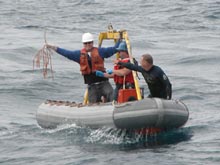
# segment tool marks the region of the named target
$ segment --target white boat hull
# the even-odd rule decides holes
[[[42,103],[39,107],[36,115],[37,121],[40,126],[44,128],[54,128],[62,124],[75,124],[80,126],[84,126],[94,128],[107,127],[125,129],[155,128],[168,129],[173,128],[177,128],[183,126],[187,122],[189,115],[188,109],[182,102],[174,100],[165,100],[157,98],[146,98],[139,101],[128,102],[120,104],[113,105],[112,103],[108,103],[96,105],[91,105],[83,106],[76,104],[65,102],[49,101]]]

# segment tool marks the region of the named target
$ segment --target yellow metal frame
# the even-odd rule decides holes
[[[130,60],[130,62],[134,64],[134,61],[132,55],[131,47],[130,42],[128,36],[128,34],[126,30],[122,30],[118,31],[111,29],[110,29],[106,32],[101,32],[98,39],[99,39],[98,43],[99,47],[101,47],[103,40],[114,40],[115,44],[119,38],[124,39],[126,43]],[[135,87],[137,94],[137,99],[140,100],[142,99],[141,94],[141,93],[138,81],[136,72],[134,71],[132,71],[132,72],[134,79]],[[83,104],[88,104],[88,90],[86,90],[84,96],[84,100]],[[116,58],[120,57],[119,56],[117,52]]]

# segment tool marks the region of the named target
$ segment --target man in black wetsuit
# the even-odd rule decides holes
[[[151,55],[149,54],[143,54],[140,61],[141,66],[132,64],[133,63],[126,63],[118,62],[118,65],[120,65],[129,69],[132,70],[136,71],[141,72],[148,86],[150,93],[149,97],[156,97],[170,100],[172,96],[172,86],[168,78],[164,72],[161,68],[155,65],[153,65],[153,59]]]

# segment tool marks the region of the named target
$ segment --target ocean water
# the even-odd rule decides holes
[[[165,0],[140,0],[128,1],[81,0],[67,1],[50,0],[46,1],[38,0],[10,0],[6,1],[0,0],[0,140],[0,164],[9,165],[28,164],[39,165],[75,165],[132,164],[200,165],[207,164],[214,165],[220,163],[220,47],[220,0],[181,0],[177,1]],[[146,138],[140,137],[124,137],[123,131],[104,128],[93,130],[72,125],[64,125],[52,130],[43,129],[38,126],[35,115],[39,105],[47,99],[76,101],[81,102],[86,87],[80,74],[79,65],[55,53],[52,56],[52,61],[54,73],[54,80],[49,73],[48,78],[44,79],[42,73],[42,68],[33,70],[33,59],[38,50],[44,46],[44,34],[46,30],[48,42],[64,48],[75,50],[82,48],[81,35],[85,32],[92,32],[96,38],[95,44],[97,45],[98,33],[106,31],[109,23],[113,25],[114,29],[127,29],[132,47],[132,54],[138,61],[143,53],[150,53],[154,58],[154,63],[162,68],[168,76],[173,86],[173,98],[182,100],[188,107],[190,114],[189,120],[183,128]],[[143,79],[140,74],[140,85],[144,87],[147,95],[148,90]],[[106,60],[106,68],[112,68],[112,58]],[[109,46],[114,43],[108,42],[103,46]]]

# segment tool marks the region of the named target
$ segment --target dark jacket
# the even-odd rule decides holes
[[[148,86],[150,93],[149,97],[155,97],[167,99],[171,99],[172,95],[172,86],[168,78],[164,72],[160,67],[153,65],[153,67],[148,71],[146,71],[143,67],[129,63],[125,63],[119,62],[118,64],[123,66],[129,69],[136,71],[141,72]]]

